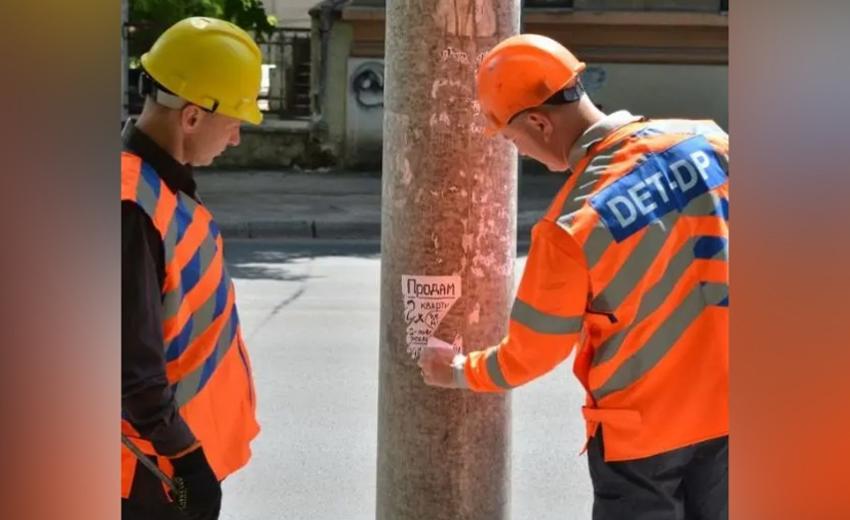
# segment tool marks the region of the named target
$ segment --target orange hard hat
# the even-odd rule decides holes
[[[477,91],[479,106],[487,121],[487,133],[492,134],[504,128],[514,116],[525,110],[539,106],[574,80],[587,67],[568,50],[554,39],[534,34],[523,34],[507,38],[494,47],[483,59],[477,75]]]

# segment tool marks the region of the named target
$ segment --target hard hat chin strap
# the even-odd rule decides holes
[[[569,88],[558,91],[541,104],[546,105],[561,105],[573,103],[579,101],[585,93],[586,91],[579,79],[575,85]]]
[[[171,109],[180,110],[187,106],[190,102],[174,94],[160,84],[143,70],[139,78],[139,94],[145,97],[149,97],[158,104]],[[217,99],[211,108],[208,108],[198,105],[201,109],[207,112],[214,113],[217,109],[219,105]]]
[[[171,109],[180,110],[189,104],[187,101],[177,96],[171,94],[158,88],[154,88],[152,93],[149,94],[152,99],[158,104]]]
[[[570,104],[579,101],[586,92],[580,80],[578,80],[574,86],[560,90],[551,96],[538,106],[556,106]],[[507,124],[509,124],[520,115],[537,107],[533,107],[516,113],[508,120]]]

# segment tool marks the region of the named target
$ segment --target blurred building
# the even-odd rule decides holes
[[[622,108],[651,117],[713,118],[724,128],[728,123],[728,2],[716,0],[525,0],[523,12],[523,32],[539,33],[554,38],[569,48],[589,64],[583,78],[595,102],[607,112]],[[313,83],[314,113],[319,114],[317,130],[334,154],[347,165],[380,166],[383,112],[382,108],[385,0],[325,0],[311,10],[314,42],[313,67],[319,80]]]
[[[267,118],[260,127],[245,127],[241,146],[229,150],[216,163],[225,167],[276,168],[330,166],[377,170],[381,169],[383,116],[385,0],[263,0],[266,10],[277,17],[279,29],[275,37],[261,45],[265,53],[264,90],[261,100]],[[567,46],[589,65],[583,79],[595,102],[608,112],[623,109],[651,117],[709,118],[728,128],[728,0],[525,0],[522,15],[523,31],[548,35]]]

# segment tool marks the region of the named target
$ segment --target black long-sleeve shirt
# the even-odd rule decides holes
[[[192,445],[196,439],[180,414],[167,380],[163,332],[162,289],[165,279],[164,250],[161,238],[150,217],[135,203],[122,200],[122,408],[129,421],[142,437],[151,441],[156,451],[163,455],[173,455]],[[179,163],[129,121],[122,132],[123,148],[139,156],[152,167],[171,190],[181,191],[197,200],[196,187],[191,168]]]

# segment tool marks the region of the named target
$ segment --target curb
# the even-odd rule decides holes
[[[231,223],[225,222],[217,224],[224,239],[296,239],[349,240],[353,239],[368,240],[381,240],[381,222],[346,222],[313,220],[315,221],[269,221],[235,222]],[[531,229],[534,223],[519,223],[517,229],[517,236],[518,240],[530,238]]]

